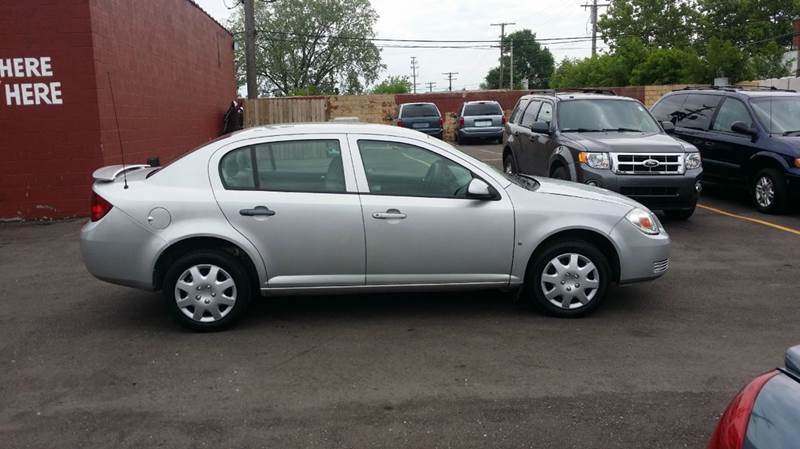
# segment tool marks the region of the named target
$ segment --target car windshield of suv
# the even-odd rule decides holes
[[[654,133],[660,132],[659,126],[642,105],[635,101],[602,99],[582,99],[578,100],[569,100],[560,102],[558,108],[558,120],[559,130],[563,132],[631,132]]]
[[[428,117],[438,117],[439,115],[438,111],[434,105],[428,104],[409,104],[402,107],[401,117],[405,118]]]
[[[750,99],[750,102],[760,123],[772,134],[796,135],[800,135],[800,96],[793,97],[771,97]]]
[[[465,105],[463,116],[478,116],[499,115],[503,115],[503,112],[498,104],[492,103],[479,103],[475,104],[469,104]]]

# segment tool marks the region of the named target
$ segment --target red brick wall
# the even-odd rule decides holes
[[[88,193],[91,182],[90,168],[100,165],[98,142],[99,137],[89,8],[88,0],[56,0],[0,1],[0,59],[51,57],[52,76],[17,77],[0,76],[0,219],[21,217],[32,218],[67,216],[88,210]],[[4,87],[23,84],[61,82],[61,104],[8,105]]]
[[[220,135],[223,116],[230,102],[236,98],[232,36],[189,0],[90,0],[93,26],[95,62],[103,165],[120,163],[119,141],[109,87],[110,72],[126,163],[145,162],[148,156],[158,156],[163,164],[188,150]]]

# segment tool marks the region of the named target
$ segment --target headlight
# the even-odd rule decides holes
[[[607,153],[584,152],[580,152],[578,156],[579,161],[587,165],[592,168],[601,169],[610,169],[610,161],[609,157]]]
[[[626,215],[626,219],[644,233],[651,235],[659,234],[660,231],[657,219],[650,213],[644,210],[637,208],[635,208]]]
[[[685,157],[685,167],[687,170],[696,169],[701,167],[701,158],[699,152],[693,152],[691,153],[687,153]]]

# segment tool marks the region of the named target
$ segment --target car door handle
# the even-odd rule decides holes
[[[239,211],[240,215],[245,216],[272,216],[277,213],[273,210],[272,210],[265,206],[257,206],[251,209],[242,209]]]
[[[704,141],[703,144],[704,146],[709,147],[713,146],[715,144],[711,141]]]
[[[391,209],[384,212],[374,212],[372,215],[373,218],[378,219],[406,219],[407,215],[395,209]]]

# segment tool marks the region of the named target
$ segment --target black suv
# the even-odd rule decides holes
[[[664,210],[668,216],[687,219],[693,214],[698,196],[702,171],[700,156],[695,147],[668,135],[640,102],[631,98],[619,97],[609,93],[572,93],[548,91],[522,96],[516,105],[506,126],[503,160],[505,172],[547,176],[598,186],[624,194],[654,209]]]
[[[652,112],[658,119],[675,125],[669,132],[699,148],[705,165],[705,180],[730,183],[746,186],[756,207],[762,212],[777,213],[783,210],[800,191],[800,101],[800,95],[794,91],[783,91],[771,88],[710,87],[706,88],[689,88],[667,94],[653,106]]]

